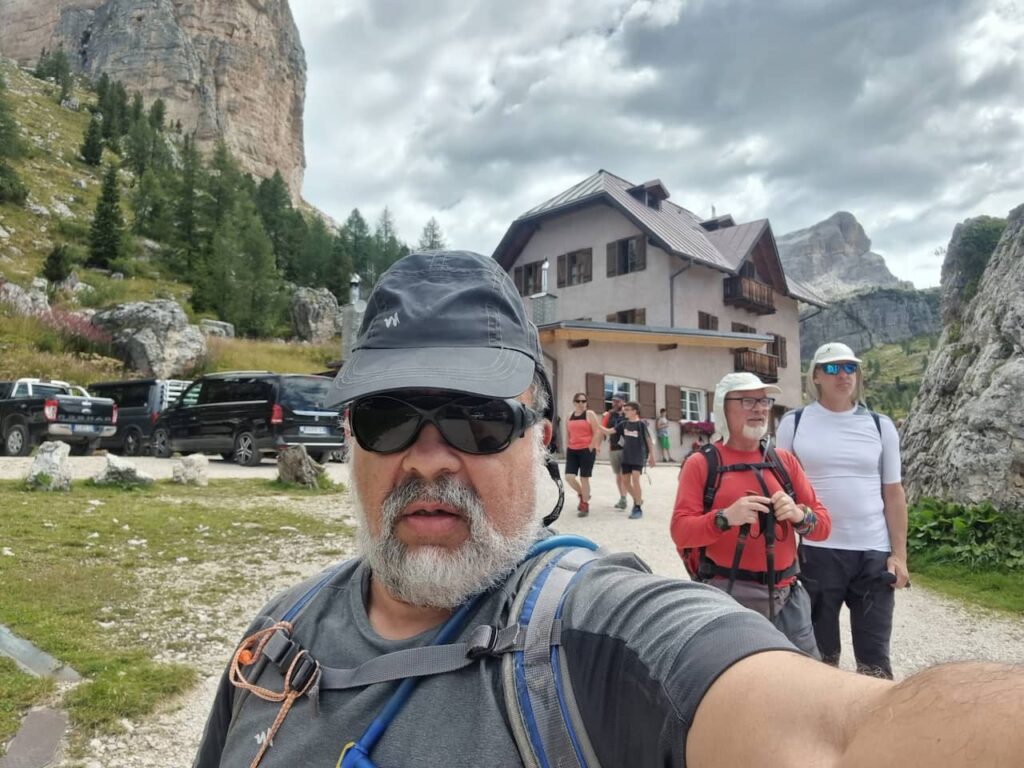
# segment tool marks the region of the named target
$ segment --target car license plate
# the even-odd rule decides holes
[[[329,429],[325,426],[300,426],[300,433],[308,435],[325,435],[329,434]]]
[[[72,424],[72,432],[77,433],[94,433],[97,429],[94,425],[80,424]]]

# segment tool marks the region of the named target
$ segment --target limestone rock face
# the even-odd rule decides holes
[[[305,168],[302,125],[306,72],[304,52],[287,0],[248,0],[242,3],[219,0],[3,0],[0,4],[0,54],[26,65],[34,63],[42,48],[54,49],[62,43],[74,67],[96,79],[103,72],[143,95],[147,104],[161,97],[166,103],[168,124],[181,120],[184,132],[195,132],[199,148],[209,150],[221,136],[246,170],[266,179],[279,169],[297,202]]]
[[[327,288],[316,289],[301,287],[294,292],[290,306],[290,311],[294,335],[302,340],[317,343],[329,341],[338,335],[342,319],[336,299]]]
[[[808,361],[819,346],[827,342],[843,342],[859,353],[877,344],[894,343],[924,335],[938,335],[942,327],[939,310],[939,289],[916,290],[880,288],[864,291],[836,299],[826,308],[820,311],[814,310],[803,313],[800,329],[801,360]]]
[[[960,503],[976,503],[988,499],[998,508],[1024,510],[1024,410],[1020,406],[1024,383],[1024,205],[1011,212],[1004,232],[979,281],[977,292],[958,309],[958,321],[946,325],[903,429],[904,482],[911,500],[931,495]],[[956,262],[961,256],[955,242],[950,242],[942,275],[947,276],[962,271]],[[945,294],[960,291],[955,280],[944,281],[942,307],[952,306],[954,297]]]
[[[187,316],[176,302],[164,299],[147,302],[134,302],[96,313],[91,320],[93,324],[111,334],[114,348],[130,367],[148,376],[163,378],[181,377],[191,372],[207,353],[206,339],[196,326],[189,325]]]
[[[785,274],[806,284],[821,296],[829,300],[864,289],[882,287],[913,288],[911,283],[897,279],[888,269],[882,256],[871,251],[871,241],[856,218],[848,212],[838,212],[827,219],[808,228],[789,233],[776,239]]]
[[[28,315],[41,314],[49,311],[49,304],[45,292],[33,287],[27,291],[14,284],[0,281],[0,302],[9,305],[17,315]]]

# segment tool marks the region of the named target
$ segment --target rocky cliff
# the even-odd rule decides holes
[[[877,344],[896,343],[915,337],[938,334],[941,330],[939,289],[915,290],[900,288],[874,288],[833,300],[829,307],[820,311],[816,309],[803,312],[800,327],[801,360],[808,361],[821,344],[831,341],[839,341],[858,351],[864,351]]]
[[[829,300],[848,294],[870,288],[913,288],[912,284],[898,279],[889,271],[882,256],[871,251],[871,241],[856,218],[848,212],[837,212],[827,219],[808,228],[789,233],[776,239],[785,273],[806,284],[820,295]]]
[[[77,69],[93,77],[105,72],[131,90],[141,92],[148,104],[160,97],[166,102],[168,123],[180,120],[186,132],[195,131],[199,147],[207,149],[222,137],[246,170],[265,178],[279,169],[297,201],[305,167],[302,123],[306,77],[304,52],[287,0],[249,0],[234,2],[219,0],[1,0],[0,5],[0,54],[26,65],[32,64],[44,47],[52,50],[62,44]]]
[[[992,256],[982,260],[983,268],[972,295],[961,277],[972,273],[980,255],[968,247],[972,239],[964,235],[986,230],[985,221],[969,220],[958,226],[948,247],[942,274],[942,306],[948,320],[903,429],[904,481],[911,500],[928,495],[967,504],[990,500],[997,508],[1024,510],[1024,408],[1020,407],[1024,384],[1024,205],[1012,211]]]

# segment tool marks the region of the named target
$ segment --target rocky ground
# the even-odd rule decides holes
[[[162,711],[143,722],[125,723],[125,734],[92,740],[84,760],[64,761],[61,768],[139,768],[151,766],[189,766],[221,671],[247,621],[267,597],[279,589],[325,567],[328,562],[303,562],[266,552],[255,567],[251,563],[222,566],[247,569],[254,588],[216,611],[193,615],[186,609],[181,625],[167,630],[164,642],[155,642],[161,659],[186,662],[200,670],[200,682],[188,695],[167,703]],[[981,658],[1024,664],[1024,621],[965,607],[917,587],[899,593],[893,640],[894,664],[898,677],[904,677],[928,665],[941,661]],[[655,572],[684,578],[684,572],[667,534],[678,469],[673,465],[658,466],[644,482],[645,517],[634,522],[612,507],[615,499],[608,465],[598,465],[591,514],[585,518],[576,517],[574,493],[567,496],[567,511],[556,526],[560,531],[584,534],[613,550],[632,550],[641,554]],[[307,514],[349,517],[348,499],[337,496],[326,503],[318,499],[294,501]],[[276,471],[269,461],[256,468],[246,468],[211,460],[212,476],[271,477]],[[15,477],[27,471],[28,460],[0,459],[0,477]],[[76,477],[89,477],[102,467],[102,457],[74,460]],[[141,468],[158,477],[170,477],[171,461],[140,459]],[[336,480],[347,480],[347,465],[332,464],[328,470]],[[171,637],[191,636],[192,641],[185,643],[168,642]],[[543,502],[549,506],[555,495],[545,488]],[[160,580],[175,579],[175,573],[161,573]],[[203,577],[218,578],[213,571]]]

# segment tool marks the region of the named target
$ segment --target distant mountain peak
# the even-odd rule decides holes
[[[882,256],[871,251],[871,241],[861,224],[851,212],[839,211],[817,224],[777,237],[777,244],[786,274],[806,284],[827,299],[833,299],[867,289],[883,287],[913,287],[911,283],[900,280],[890,272]]]

